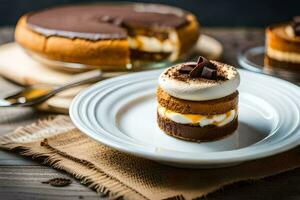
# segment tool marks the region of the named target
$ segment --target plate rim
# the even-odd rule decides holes
[[[274,155],[291,149],[300,144],[300,141],[294,140],[295,135],[291,136],[290,141],[282,147],[275,150],[263,152],[259,154],[256,154],[245,157],[234,157],[230,159],[177,159],[173,157],[156,154],[154,152],[136,151],[131,148],[125,148],[122,146],[110,143],[106,138],[101,140],[95,137],[86,130],[86,127],[82,126],[77,120],[76,113],[76,106],[80,101],[80,99],[86,92],[94,90],[99,87],[101,88],[100,83],[102,86],[104,81],[99,82],[85,89],[78,94],[73,100],[70,107],[69,112],[71,119],[76,127],[89,137],[93,139],[102,144],[118,150],[124,152],[140,157],[148,158],[149,159],[164,162],[178,163],[185,164],[199,164],[197,165],[206,164],[221,164],[234,163],[248,161],[266,157]],[[272,79],[274,81],[278,81],[288,86],[300,91],[300,88],[294,84],[281,79],[263,74],[259,74],[254,72],[251,72],[241,69],[238,70],[243,73],[248,73],[252,74],[256,76],[262,76],[268,79]],[[131,74],[124,75],[106,80],[105,81],[107,84],[111,82],[118,81],[129,78],[133,76],[142,76],[143,74],[154,73],[158,73],[162,71],[162,69],[158,70],[154,70],[143,72],[139,72]],[[299,127],[294,131],[297,131],[296,136],[300,137],[300,129]]]
[[[275,77],[287,80],[288,81],[292,81],[299,84],[300,80],[297,73],[284,68],[272,67],[274,68],[267,68],[266,69],[264,65],[257,64],[247,59],[246,55],[247,53],[257,51],[256,55],[260,54],[264,56],[265,54],[265,49],[266,49],[265,45],[255,45],[257,46],[252,46],[245,48],[238,53],[237,58],[238,65],[242,67],[242,68],[252,72],[258,73]]]

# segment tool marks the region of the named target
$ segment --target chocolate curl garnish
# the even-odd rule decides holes
[[[204,67],[209,65],[209,61],[205,58],[201,56],[200,55],[197,61],[197,64],[196,65],[193,69],[189,74],[191,78],[196,78],[201,76],[202,72]]]
[[[188,74],[193,70],[194,66],[187,65],[183,65],[179,70],[180,73],[184,74]]]
[[[44,184],[49,184],[56,187],[64,187],[69,185],[73,182],[69,179],[63,178],[55,178],[51,179],[47,181],[41,182]]]
[[[113,22],[113,24],[119,26],[123,24],[123,19],[121,18],[116,18]]]
[[[180,73],[185,74],[190,74],[188,75],[192,78],[203,78],[216,80],[217,78],[217,73],[216,66],[207,59],[201,56],[199,56],[199,57],[196,64],[186,64],[182,66],[179,70]]]
[[[293,18],[292,25],[294,32],[296,36],[300,36],[300,16],[297,16]]]
[[[214,79],[214,81],[217,77],[217,73],[215,69],[207,68],[209,67],[204,67],[202,72],[201,77],[203,77],[209,79]]]
[[[122,24],[123,23],[123,19],[121,18],[114,17],[107,15],[103,15],[105,16],[102,16],[100,20],[104,22],[111,23],[115,25],[119,25],[118,26]]]

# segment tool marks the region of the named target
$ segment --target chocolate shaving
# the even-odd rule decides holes
[[[122,25],[123,21],[123,19],[121,18],[116,17],[112,17],[108,15],[103,15],[105,16],[102,16],[100,20],[104,22],[106,22],[114,24],[118,26]]]
[[[205,58],[201,56],[200,55],[197,61],[197,63],[193,70],[191,71],[189,75],[190,75],[191,78],[196,78],[201,76],[203,68],[210,63],[209,62],[206,58]]]
[[[183,74],[189,74],[189,77],[194,78],[203,78],[216,80],[217,78],[217,73],[216,66],[207,59],[201,56],[199,56],[199,57],[196,64],[184,64],[178,71]]]
[[[300,36],[300,16],[297,16],[293,18],[292,25],[294,32],[296,36]]]
[[[123,23],[123,19],[121,18],[117,18],[113,21],[113,25],[114,24],[118,26],[121,26]]]
[[[178,71],[183,74],[188,74],[193,70],[194,66],[187,65],[183,65]]]
[[[54,178],[52,179],[51,179],[47,181],[41,182],[44,184],[50,184],[51,186],[58,187],[64,187],[69,185],[73,182],[69,179],[63,178]]]
[[[201,74],[201,77],[205,78],[210,79],[216,80],[217,78],[217,73],[215,69],[207,68],[209,67],[204,67]]]
[[[112,22],[113,20],[113,18],[108,15],[105,15],[101,17],[101,21],[106,22]]]

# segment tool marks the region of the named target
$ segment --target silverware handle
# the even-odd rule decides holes
[[[77,86],[85,84],[92,83],[105,79],[117,76],[117,75],[121,75],[127,72],[116,72],[104,73],[99,70],[95,70],[91,71],[85,72],[75,76],[72,80],[58,87],[50,92],[42,98],[40,100],[42,101],[49,98],[58,93],[64,90]]]
[[[28,102],[14,105],[8,104],[4,101],[0,101],[0,107],[30,106],[40,103],[48,99],[58,93],[67,89],[69,89],[76,86],[97,82],[101,80],[113,77],[123,74],[127,72],[115,72],[103,73],[99,70],[94,70],[75,75],[71,80],[66,83],[62,85],[58,86],[48,93],[42,96],[41,96],[33,101]]]

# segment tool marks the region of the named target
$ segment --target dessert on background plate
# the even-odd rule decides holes
[[[237,88],[240,82],[240,78],[236,69],[229,65],[215,61],[210,61],[205,58],[200,56],[197,62],[191,62],[179,64],[166,69],[159,77],[159,86],[157,89],[157,99],[158,103],[157,114],[157,121],[160,128],[166,133],[171,136],[185,140],[198,142],[207,141],[211,141],[223,138],[228,135],[232,134],[238,127],[238,93]]]
[[[266,49],[264,62],[266,67],[272,67],[295,71],[300,71],[300,16],[295,16],[292,21],[272,25],[266,28]]]
[[[199,28],[198,23],[193,14],[179,8],[163,5],[155,4],[133,3],[123,3],[119,4],[101,4],[73,5],[57,7],[28,13],[21,17],[16,27],[15,36],[17,42],[23,47],[30,52],[51,60],[84,64],[90,66],[99,66],[104,70],[122,70],[130,67],[134,62],[153,61],[159,61],[163,60],[174,61],[185,54],[190,51],[198,39],[199,35]]]
[[[292,20],[288,22],[284,22],[268,26],[265,31],[265,46],[256,46],[248,48],[242,51],[241,52],[238,57],[238,61],[241,67],[251,71],[262,73],[278,77],[299,84],[300,82],[299,71],[300,73],[300,16],[296,16]]]

